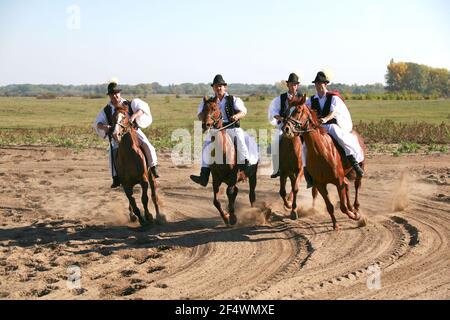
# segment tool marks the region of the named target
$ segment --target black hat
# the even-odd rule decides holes
[[[299,78],[295,73],[291,73],[288,78],[287,82],[289,83],[293,83],[297,84],[301,83],[299,82]]]
[[[119,88],[117,83],[113,82],[112,82],[108,84],[108,90],[107,95],[114,94],[122,91],[121,90],[120,88]]]
[[[227,84],[224,80],[222,76],[223,75],[218,74],[214,77],[212,85],[210,86],[219,85],[223,85],[227,86]]]
[[[328,83],[330,82],[327,78],[324,72],[323,71],[319,71],[316,76],[315,80],[311,82],[314,83],[318,82],[321,83]]]

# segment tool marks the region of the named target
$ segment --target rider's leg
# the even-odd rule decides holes
[[[331,136],[342,146],[349,161],[351,165],[355,171],[358,177],[363,177],[364,173],[357,160],[358,155],[362,155],[362,152],[359,152],[360,150],[359,142],[357,140],[350,132],[346,132],[337,125],[333,124],[328,126],[328,131]]]
[[[311,175],[309,173],[307,169],[306,163],[307,155],[307,147],[305,143],[303,141],[302,148],[302,156],[303,172],[305,180],[307,184],[307,189],[311,188],[313,185],[313,179]]]
[[[199,176],[191,175],[190,177],[192,181],[205,187],[207,186],[209,179],[210,174],[210,170],[208,162],[209,158],[207,159],[208,155],[206,154],[207,148],[207,147],[210,143],[210,141],[205,141],[202,148],[202,164],[200,174]]]
[[[120,180],[118,176],[118,174],[115,167],[114,160],[112,159],[116,159],[118,151],[118,146],[114,144],[112,147],[112,156],[111,153],[111,148],[109,151],[109,164],[112,175],[113,182],[111,186],[111,188],[115,188],[120,186]]]
[[[238,166],[244,171],[247,176],[249,175],[249,171],[250,165],[249,160],[250,158],[248,148],[245,142],[245,134],[242,128],[235,128],[233,129],[227,129],[227,133],[229,133],[230,134],[232,138],[236,137],[237,152],[237,156]]]
[[[270,177],[272,178],[276,178],[280,175],[279,168],[279,147],[282,131],[277,128],[277,129],[273,130],[274,132],[272,136],[271,151],[272,160],[273,172]]]
[[[137,130],[137,135],[141,144],[141,146],[144,151],[147,158],[148,163],[148,167],[154,176],[158,179],[159,175],[157,171],[157,157],[155,148],[154,148],[145,135],[141,130]]]

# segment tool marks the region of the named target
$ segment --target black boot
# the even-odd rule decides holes
[[[280,176],[280,171],[279,170],[275,173],[271,174],[270,178],[276,178]]]
[[[159,178],[160,177],[157,170],[157,166],[156,165],[152,167],[151,166],[150,170],[152,174],[155,178]]]
[[[191,175],[190,177],[192,181],[205,187],[207,186],[209,179],[210,172],[210,168],[206,167],[202,167],[201,169],[200,176]]]
[[[313,188],[313,179],[312,177],[307,170],[307,169],[308,168],[304,167],[304,172],[303,170],[304,175],[307,185],[307,189],[311,188],[312,186]]]
[[[354,157],[355,156],[350,155],[346,157],[355,171],[357,176],[358,177],[362,177],[364,176],[364,172],[360,166],[359,164]]]
[[[111,186],[111,188],[116,188],[120,186],[120,180],[118,176],[113,176],[113,182]]]

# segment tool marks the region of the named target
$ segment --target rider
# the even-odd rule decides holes
[[[365,174],[359,164],[364,158],[362,150],[356,137],[351,133],[353,124],[348,108],[337,92],[332,92],[328,91],[327,86],[330,81],[324,71],[319,71],[314,81],[315,87],[317,94],[313,96],[305,103],[317,113],[320,123],[326,130],[339,144],[344,150],[348,160],[359,178]],[[308,187],[312,186],[311,177],[305,167],[304,172],[308,183]],[[306,159],[306,146],[304,145],[303,149],[304,159]]]
[[[108,84],[108,90],[107,94],[110,99],[109,103],[102,109],[101,109],[94,122],[94,127],[97,133],[101,138],[106,139],[108,138],[110,142],[110,155],[109,159],[113,180],[111,188],[115,188],[120,186],[120,182],[114,164],[113,156],[117,153],[118,144],[112,137],[113,126],[112,119],[116,106],[123,105],[128,105],[130,117],[130,123],[135,122],[139,128],[136,131],[141,147],[145,153],[151,173],[157,178],[159,177],[157,170],[157,157],[155,149],[140,128],[147,128],[152,122],[152,116],[148,104],[142,100],[137,98],[130,101],[126,100],[121,97],[121,90],[116,81],[113,81]]]
[[[248,177],[249,167],[249,152],[245,140],[244,132],[240,127],[240,119],[244,118],[247,113],[247,109],[241,99],[237,97],[229,95],[227,92],[227,85],[221,74],[216,74],[211,85],[215,94],[215,98],[219,99],[219,106],[222,114],[223,122],[223,127],[228,126],[226,131],[233,140],[236,139],[238,158],[237,156],[238,166],[245,172]],[[205,160],[204,151],[210,141],[205,141],[202,150],[202,164],[200,176],[191,175],[190,177],[192,181],[206,187],[209,181],[210,169],[208,164]],[[203,101],[199,104],[197,116],[200,121],[202,120],[201,113],[203,109],[204,103]]]
[[[290,114],[290,110],[288,106],[288,101],[292,99],[295,96],[299,97],[301,96],[300,92],[297,92],[300,83],[299,78],[296,73],[291,73],[288,78],[286,84],[288,91],[273,99],[268,109],[268,119],[270,124],[276,126],[272,139],[271,149],[272,157],[273,173],[271,174],[271,178],[275,178],[280,175],[279,168],[279,145],[280,137],[282,134],[281,128],[283,125],[282,121]]]

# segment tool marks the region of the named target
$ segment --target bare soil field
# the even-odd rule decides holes
[[[361,189],[361,210],[368,220],[367,226],[360,227],[337,210],[340,231],[333,231],[331,220],[320,197],[314,210],[310,192],[301,182],[299,220],[291,220],[278,195],[279,180],[269,178],[270,168],[261,167],[257,188],[257,207],[249,208],[247,183],[241,183],[237,203],[238,224],[230,228],[225,226],[212,202],[212,187],[203,188],[191,182],[188,175],[198,172],[198,166],[174,167],[168,154],[160,154],[159,198],[168,223],[144,228],[128,221],[128,200],[121,189],[111,190],[106,150],[92,149],[76,152],[62,147],[0,147],[0,299],[329,299],[450,299],[450,154],[400,156],[374,155],[367,159],[367,173]],[[67,281],[74,265],[80,270],[80,286],[75,288]],[[375,268],[379,287],[370,286]],[[270,221],[265,221],[264,215],[269,209],[272,214]],[[337,203],[336,191],[329,185],[329,190]],[[140,189],[136,188],[136,197],[140,199]],[[225,204],[224,192],[221,201]]]

